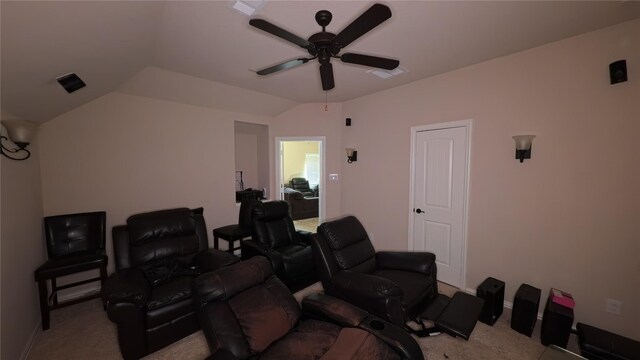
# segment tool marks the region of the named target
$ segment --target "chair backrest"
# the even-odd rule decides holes
[[[310,191],[309,181],[305,178],[301,178],[295,177],[290,180],[291,187],[295,190],[302,191]]]
[[[372,273],[377,267],[375,256],[375,250],[363,226],[357,218],[353,216],[347,216],[339,219],[326,222],[318,226],[317,238],[322,244],[320,248],[326,261],[334,263],[328,265],[336,271],[348,271],[364,273]],[[328,251],[331,254],[323,254]]]
[[[271,248],[276,248],[287,245],[295,244],[299,242],[293,221],[289,212],[289,204],[285,201],[279,200],[260,203],[253,208],[252,221],[253,235],[253,239],[262,243]]]
[[[47,245],[48,258],[55,258],[76,253],[98,251],[104,251],[105,247],[105,234],[106,212],[100,211],[98,212],[93,212],[48,216],[44,218],[46,246]]]
[[[208,247],[208,240],[205,222],[203,216],[203,209],[175,208],[132,215],[127,220],[127,224],[113,227],[114,252],[117,269],[144,266],[148,264],[156,264],[163,261],[176,261],[182,264],[191,264],[196,254]]]
[[[274,274],[270,263],[266,258],[259,256],[199,276],[194,282],[194,299],[202,328],[212,353],[222,348],[227,350],[240,359],[245,359],[263,351],[271,344],[288,333],[296,324],[300,317],[300,308],[295,299],[287,288]]]
[[[251,229],[252,225],[252,216],[253,208],[262,201],[255,199],[242,199],[239,211],[239,216],[238,225],[242,228]]]

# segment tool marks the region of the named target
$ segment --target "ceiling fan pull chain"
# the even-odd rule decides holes
[[[325,91],[325,112],[328,111],[327,95],[327,91]]]

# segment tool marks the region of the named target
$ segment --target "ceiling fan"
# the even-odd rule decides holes
[[[354,53],[346,53],[339,55],[340,50],[391,17],[391,12],[388,6],[380,4],[374,4],[344,29],[336,35],[325,30],[326,26],[332,21],[332,13],[322,9],[315,14],[315,21],[322,27],[322,31],[312,35],[306,40],[283,29],[263,19],[250,19],[250,25],[297,45],[307,50],[312,57],[294,59],[257,71],[257,75],[267,75],[279,71],[295,67],[318,58],[322,87],[325,91],[334,88],[334,81],[332,65],[329,59],[338,58],[343,62],[391,70],[395,69],[399,64],[398,60]]]

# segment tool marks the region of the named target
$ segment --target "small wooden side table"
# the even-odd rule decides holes
[[[240,249],[241,247],[242,240],[248,238],[252,237],[252,233],[250,229],[241,227],[237,224],[229,225],[213,229],[214,245],[214,249],[219,249],[219,239],[225,240],[229,243],[228,248],[226,251],[232,253],[236,250]],[[239,239],[239,243],[237,247],[234,246],[234,242]]]

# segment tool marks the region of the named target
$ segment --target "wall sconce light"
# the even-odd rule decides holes
[[[347,160],[348,163],[351,163],[357,161],[357,150],[353,148],[346,148]]]
[[[520,164],[526,159],[531,159],[531,153],[532,141],[537,135],[517,135],[512,137],[515,140],[516,148],[515,158],[520,160]]]
[[[31,154],[29,150],[25,148],[29,145],[36,128],[35,124],[26,121],[18,120],[2,120],[2,124],[7,129],[8,136],[0,135],[1,154],[12,160],[25,160],[29,158]],[[13,142],[17,147],[9,150],[2,142],[6,140]],[[15,154],[19,155],[17,158],[10,155]]]

